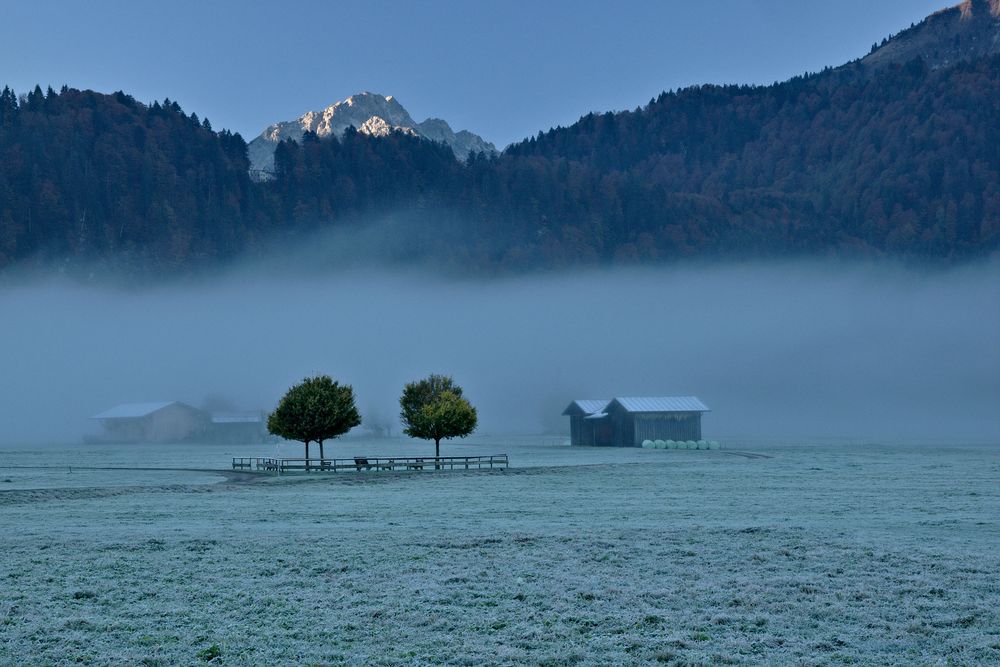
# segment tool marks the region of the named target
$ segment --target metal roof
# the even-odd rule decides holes
[[[133,418],[139,418],[147,416],[177,402],[175,401],[161,401],[159,402],[133,403],[121,404],[99,414],[92,416],[91,419],[110,419]]]
[[[664,397],[616,397],[613,401],[618,403],[627,412],[706,412],[710,409],[695,396],[668,396]]]
[[[226,412],[222,413],[212,413],[211,418],[212,423],[220,424],[223,423],[259,423],[263,421],[263,415],[259,412]]]
[[[581,409],[584,413],[588,415],[601,412],[605,406],[609,403],[609,399],[579,399],[574,401],[564,410],[563,415],[568,414],[571,409],[574,405]]]

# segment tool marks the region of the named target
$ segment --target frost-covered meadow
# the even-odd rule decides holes
[[[274,455],[276,446],[91,446],[0,449],[0,536],[0,664],[294,664],[298,665],[533,664],[1000,664],[1000,445],[755,444],[713,451],[572,449],[547,440],[481,440],[465,445],[445,444],[444,454],[509,452],[513,468],[504,472],[376,473],[273,477],[258,481],[194,470],[226,467],[231,455]],[[412,453],[427,445],[349,440],[328,446],[336,455]],[[14,468],[68,454],[79,468]],[[82,470],[99,466],[188,468],[192,471]],[[285,444],[279,454],[297,456],[300,449]],[[747,459],[738,450],[767,456]]]

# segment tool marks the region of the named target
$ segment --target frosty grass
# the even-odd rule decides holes
[[[1000,447],[993,445],[770,445],[704,451],[577,449],[526,439],[442,446],[446,455],[510,453],[512,468],[506,472],[357,473],[235,482],[212,473],[12,468],[67,457],[82,466],[225,468],[233,455],[274,455],[274,447],[122,446],[0,449],[0,664],[233,665],[380,665],[899,664],[1000,664]],[[328,455],[427,453],[425,444],[347,441],[327,444]],[[772,458],[734,456],[735,449]],[[279,454],[299,455],[290,445]]]

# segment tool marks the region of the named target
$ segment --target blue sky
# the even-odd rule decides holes
[[[663,90],[699,83],[768,83],[865,55],[872,44],[945,6],[948,0],[837,0],[707,0],[700,2],[605,2],[545,0],[387,2],[382,0],[348,3],[299,0],[295,3],[238,1],[137,0],[14,2],[3,0],[0,6],[0,83],[22,92],[37,84],[111,91],[122,89],[144,102],[168,97],[213,122],[216,129],[227,127],[252,138],[271,122],[291,119],[362,90],[395,95],[418,121],[430,116],[444,117],[457,129],[470,129],[501,146],[552,126],[570,124],[586,112],[635,108]]]

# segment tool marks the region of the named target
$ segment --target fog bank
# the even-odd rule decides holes
[[[148,289],[119,289],[48,283],[3,288],[0,292],[0,442],[72,441],[94,427],[86,418],[121,402],[177,399],[199,406],[210,396],[223,396],[240,407],[270,409],[289,385],[308,374],[327,373],[354,386],[364,416],[395,416],[402,383],[435,372],[452,374],[480,410],[480,433],[569,431],[560,410],[572,399],[635,395],[698,394],[713,410],[704,420],[705,435],[982,439],[1000,437],[1000,261],[942,272],[828,263],[793,263],[595,271],[485,281],[447,279],[427,272],[351,271],[314,277],[245,269],[208,281]]]

